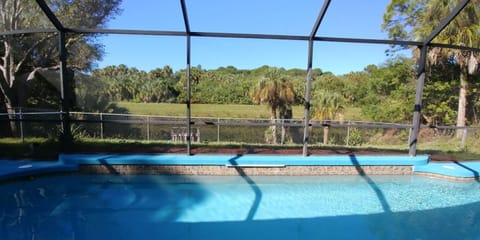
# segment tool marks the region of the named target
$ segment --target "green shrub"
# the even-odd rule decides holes
[[[345,143],[346,145],[355,146],[359,146],[363,144],[363,140],[361,134],[361,132],[359,128],[357,128],[353,127],[349,129],[349,137],[348,135],[345,139]]]

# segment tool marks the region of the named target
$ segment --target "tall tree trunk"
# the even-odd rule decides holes
[[[277,112],[275,107],[272,107],[271,110],[271,119],[272,127],[271,125],[272,135],[272,142],[273,144],[277,144],[277,135],[276,118],[276,112]]]
[[[285,142],[285,138],[286,132],[285,126],[286,110],[287,110],[285,105],[284,105],[280,107],[279,113],[280,117],[279,116],[281,123],[281,135],[280,144],[282,144],[282,146]]]
[[[18,136],[18,130],[17,125],[15,121],[16,117],[15,114],[16,112],[12,105],[8,99],[6,99],[5,102],[5,107],[8,114],[8,117],[10,121],[9,124],[12,138],[13,137]]]
[[[468,86],[468,82],[467,78],[468,76],[467,71],[467,67],[461,67],[460,78],[460,88],[458,105],[457,122],[457,127],[464,127],[466,124],[466,110],[467,100]],[[463,134],[463,129],[457,129],[455,134],[456,138],[461,138]]]

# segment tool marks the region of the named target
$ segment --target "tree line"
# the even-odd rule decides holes
[[[313,115],[319,119],[336,119],[343,108],[360,108],[366,120],[385,122],[398,122],[409,123],[412,119],[416,80],[416,65],[414,59],[399,56],[388,59],[384,64],[366,66],[364,70],[341,75],[336,75],[330,72],[323,72],[319,69],[314,69],[312,76],[312,105]],[[201,104],[256,104],[263,103],[280,107],[304,104],[306,69],[288,69],[266,66],[250,70],[238,69],[232,66],[209,70],[197,66],[191,68],[191,102]],[[167,102],[172,103],[184,103],[186,91],[185,69],[174,72],[167,66],[147,72],[123,65],[107,67],[93,71],[92,77],[102,84],[102,87],[96,87],[97,95],[107,95],[110,101],[129,101],[149,103]],[[457,111],[459,79],[455,76],[462,70],[455,64],[447,61],[439,65],[431,65],[424,91],[422,115],[424,124],[433,125],[450,125],[455,124]],[[468,76],[471,83],[468,99],[469,105],[466,116],[469,124],[478,124],[480,109],[480,80],[477,74]],[[285,100],[285,104],[277,104],[273,98],[262,101],[262,96],[269,93],[259,93],[262,84],[267,85],[276,80],[288,87],[282,87],[292,91]],[[282,119],[285,114],[275,116]]]
[[[380,65],[368,65],[361,71],[338,75],[315,68],[312,75],[312,117],[322,120],[341,119],[343,110],[351,107],[360,108],[365,120],[410,123],[412,116],[415,91],[417,50],[412,48],[413,58],[408,58],[394,55],[398,47],[388,50],[393,56]],[[71,103],[73,109],[97,111],[115,111],[113,102],[118,101],[185,103],[186,98],[186,78],[185,69],[174,71],[167,65],[147,72],[123,65],[95,69],[95,62],[102,58],[103,49],[95,34],[67,34],[65,40],[68,53],[68,77],[73,83],[68,90],[75,95]],[[59,62],[59,36],[55,33],[38,33],[32,34],[4,35],[0,36],[0,100],[3,104],[1,111],[11,113],[10,119],[19,107],[44,108],[58,108],[60,84],[58,80]],[[305,69],[289,69],[267,66],[246,70],[229,66],[205,70],[200,65],[191,69],[192,103],[255,104],[267,104],[271,106],[272,118],[289,118],[289,106],[304,104],[306,73]],[[478,68],[479,53],[472,50],[446,49],[431,46],[428,50],[428,73],[423,95],[422,120],[424,124],[464,126],[470,124],[479,124],[480,98]],[[393,39],[412,40],[425,39],[460,1],[456,0],[392,0],[386,8],[382,28]],[[121,13],[120,0],[76,1],[47,1],[48,5],[65,25],[89,28],[102,28],[111,19]],[[51,24],[34,1],[11,0],[0,3],[0,31],[9,32],[25,29],[50,28]],[[434,41],[466,46],[480,46],[480,0],[472,0]],[[10,130],[16,132],[16,124],[11,121]]]

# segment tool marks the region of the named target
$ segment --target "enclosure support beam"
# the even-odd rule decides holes
[[[440,23],[425,40],[423,45],[427,45],[431,43],[431,42],[444,28],[448,26],[451,21],[461,12],[470,1],[471,0],[462,0],[452,11],[449,16],[448,16],[440,22]]]
[[[59,35],[59,51],[60,71],[61,97],[61,112],[62,128],[63,132],[62,137],[62,142],[63,150],[67,151],[70,149],[72,141],[72,137],[70,125],[70,112],[69,108],[70,98],[70,87],[68,74],[67,69],[67,59],[65,33],[62,31],[60,31],[58,37]]]
[[[187,110],[186,114],[187,128],[187,155],[191,155],[191,84],[190,73],[191,65],[190,58],[191,50],[190,52],[191,42],[191,37],[187,35],[187,58],[186,75],[186,79],[187,83],[186,90],[187,91],[186,96],[186,100]]]
[[[61,22],[59,20],[51,10],[44,0],[36,0],[37,4],[42,10],[45,14],[49,20],[55,27],[58,30],[64,32],[65,29]]]
[[[187,145],[187,155],[192,155],[191,148],[191,81],[190,77],[191,63],[191,34],[185,0],[180,0],[181,4],[185,27],[186,37],[186,65],[187,63],[186,70],[186,107],[187,105],[186,119],[187,131],[186,130],[187,137],[186,135]]]
[[[309,40],[313,40],[314,39],[322,21],[327,11],[330,4],[331,0],[325,0],[321,10],[318,16],[311,32],[309,38]]]
[[[436,36],[449,25],[449,24],[465,7],[471,0],[462,0],[452,11],[449,16],[442,20],[440,23],[433,31],[425,40],[423,44],[420,48],[421,53],[418,65],[417,78],[416,93],[414,109],[413,120],[413,126],[412,133],[409,140],[409,156],[416,156],[416,151],[418,140],[418,135],[420,128],[421,112],[423,91],[425,79],[425,69],[426,61],[427,47]]]
[[[61,110],[62,136],[61,143],[62,151],[67,151],[70,149],[72,142],[72,134],[71,134],[69,109],[70,99],[70,90],[68,74],[67,69],[67,59],[65,29],[59,20],[51,10],[44,0],[36,0],[37,4],[42,10],[50,21],[55,27],[58,31],[59,51],[59,68],[60,86],[61,102],[60,106]]]
[[[413,121],[412,125],[413,127],[412,131],[410,135],[409,144],[409,156],[416,156],[416,150],[418,139],[418,135],[420,128],[421,111],[422,103],[423,90],[424,86],[426,70],[426,60],[427,46],[425,45],[419,48],[421,53],[418,65],[417,76],[416,94],[414,106]]]
[[[316,34],[325,15],[328,9],[331,0],[326,0],[323,5],[318,16],[310,34],[308,41],[308,55],[307,70],[307,74],[305,94],[305,103],[304,132],[303,145],[303,149],[302,153],[304,157],[308,156],[308,143],[309,139],[310,117],[310,110],[311,88],[312,73],[313,59],[313,52],[314,42]]]
[[[310,109],[311,87],[312,72],[313,52],[313,46],[314,42],[313,41],[309,41],[308,53],[307,74],[306,84],[305,97],[305,108],[304,127],[303,148],[303,149],[302,153],[304,157],[308,156],[308,142],[309,138],[310,118]]]

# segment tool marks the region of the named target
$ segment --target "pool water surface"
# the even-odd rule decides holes
[[[480,182],[456,182],[417,176],[329,176],[307,177],[218,176],[98,175],[59,175],[21,181],[0,183],[0,236],[1,240],[20,239],[244,239],[480,239]]]

